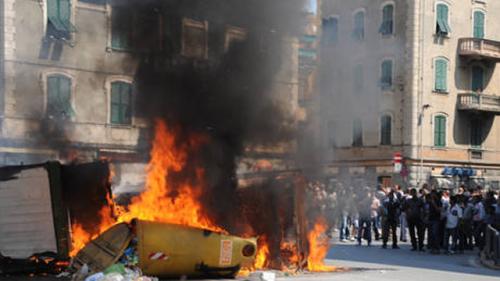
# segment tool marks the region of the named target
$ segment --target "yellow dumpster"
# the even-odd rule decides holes
[[[177,277],[185,275],[189,277],[234,277],[242,267],[252,266],[256,252],[256,239],[247,239],[216,233],[206,230],[171,224],[135,220],[130,227],[137,242],[137,252],[139,260],[139,266],[145,275],[161,277]],[[87,263],[91,269],[101,270],[114,263],[119,259],[127,245],[113,245],[111,237],[127,237],[127,228],[124,228],[123,223],[112,227],[84,248],[75,258],[80,264]],[[120,243],[130,242],[130,238],[113,239],[113,241]],[[93,261],[92,257],[101,257],[110,256],[106,259],[99,258],[99,261]],[[104,237],[107,241],[102,241]],[[97,253],[101,251],[105,253]]]

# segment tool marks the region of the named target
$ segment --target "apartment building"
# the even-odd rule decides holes
[[[0,95],[0,165],[9,165],[38,163],[53,159],[68,162],[76,160],[85,162],[105,158],[117,162],[116,173],[127,175],[119,181],[133,189],[143,176],[151,138],[151,126],[146,119],[137,114],[135,100],[138,94],[134,82],[143,46],[157,46],[153,52],[167,53],[169,61],[163,64],[169,67],[177,67],[184,64],[194,64],[200,67],[212,67],[234,41],[245,39],[247,26],[236,17],[230,20],[223,20],[210,10],[192,9],[194,1],[159,1],[161,9],[145,10],[131,10],[126,4],[132,1],[96,0],[2,0],[0,4]],[[294,37],[284,40],[283,55],[291,58],[285,62],[273,85],[276,95],[285,98],[291,111],[297,108],[298,82],[298,42]],[[280,163],[281,155],[276,155],[276,167],[290,166]],[[144,42],[144,35],[137,41],[137,35],[152,34],[146,39],[152,42]],[[251,166],[257,162],[249,160]],[[245,172],[255,170],[250,167]]]
[[[497,65],[500,59],[500,2],[485,0],[457,1],[449,0],[421,0],[411,1],[323,0],[321,6],[323,20],[322,29],[320,89],[321,99],[322,134],[325,170],[329,178],[355,185],[400,184],[412,187],[427,182],[435,186],[452,188],[461,184],[499,188],[500,175],[500,70]],[[400,168],[394,165],[394,155],[401,155],[403,159]]]

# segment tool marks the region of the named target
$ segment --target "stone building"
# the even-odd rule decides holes
[[[134,104],[136,93],[134,85],[135,74],[139,63],[131,44],[137,34],[145,31],[138,29],[134,21],[141,19],[141,11],[128,11],[119,5],[126,1],[88,0],[1,0],[0,8],[0,165],[39,163],[52,159],[68,162],[73,160],[88,161],[105,158],[117,162],[118,173],[129,174],[130,181],[122,184],[132,188],[139,183],[148,154],[150,126],[147,121],[136,114]],[[160,49],[170,51],[172,64],[192,63],[209,64],[217,60],[233,40],[242,40],[245,36],[245,27],[236,22],[220,22],[216,15],[198,10],[185,10],[172,17],[160,13],[146,20],[148,31],[155,30],[159,36],[144,44],[157,44]],[[284,63],[281,71],[276,78],[275,89],[276,95],[285,99],[291,111],[297,110],[298,88],[298,44],[295,37],[284,40],[283,54],[292,58]],[[129,17],[128,21],[114,21],[118,17]],[[280,167],[287,166],[279,162]]]
[[[397,183],[412,187],[427,182],[436,186],[452,188],[460,184],[498,188],[500,177],[500,70],[497,64],[500,58],[500,2],[484,0],[462,1],[432,0],[404,1],[322,0],[321,10],[323,20],[322,29],[320,90],[321,94],[322,140],[328,177],[361,185],[390,184]],[[395,169],[393,159],[399,152],[403,157],[402,169]]]

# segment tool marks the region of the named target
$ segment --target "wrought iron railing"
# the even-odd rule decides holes
[[[500,265],[500,231],[496,229],[492,226],[488,224],[485,237],[485,246],[483,250],[483,253],[485,258],[493,261],[497,266]]]

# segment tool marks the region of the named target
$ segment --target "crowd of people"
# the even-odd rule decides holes
[[[485,233],[488,224],[500,229],[500,200],[498,191],[485,190],[479,186],[468,189],[463,186],[453,191],[431,188],[425,184],[419,189],[414,188],[404,189],[398,186],[384,188],[380,187],[376,190],[368,187],[362,188],[345,187],[339,184],[329,190],[315,187],[316,193],[322,203],[322,211],[330,220],[333,229],[338,230],[340,242],[355,241],[361,246],[364,240],[371,247],[372,237],[376,240],[382,240],[382,248],[386,249],[390,245],[394,249],[399,249],[398,241],[406,242],[409,236],[412,251],[429,251],[433,254],[445,253],[449,254],[462,253],[467,250],[477,249],[482,250],[485,243]]]

